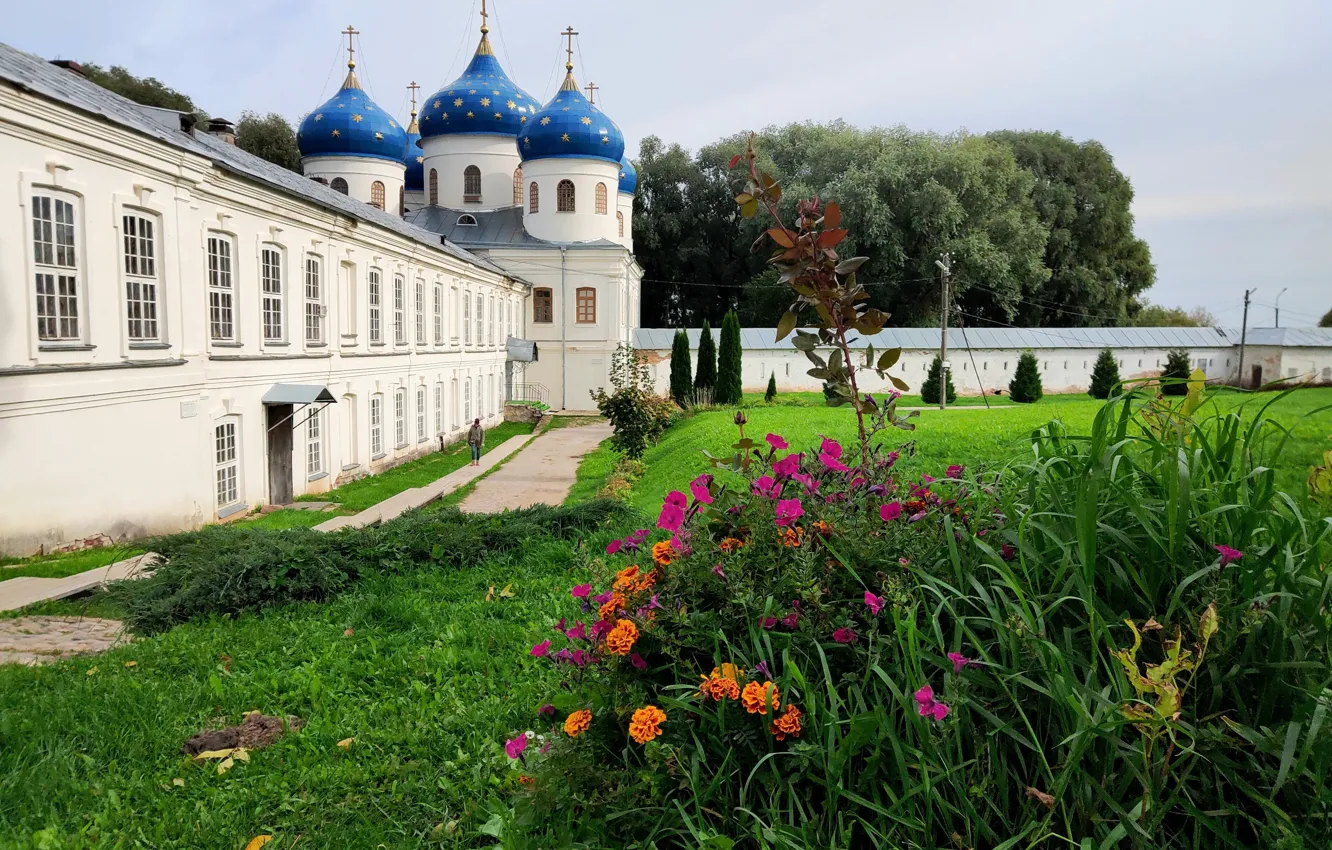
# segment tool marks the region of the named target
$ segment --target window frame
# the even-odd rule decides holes
[[[416,392],[416,410],[415,410],[417,430],[417,442],[423,442],[429,439],[426,426],[427,422],[427,391],[424,384],[418,384]]]
[[[524,203],[523,178],[522,166],[520,165],[514,170],[513,181],[513,205],[520,206]]]
[[[439,206],[439,200],[438,171],[434,168],[430,168],[428,178],[428,200],[430,206]]]
[[[322,257],[316,254],[306,254],[303,271],[302,289],[303,295],[304,337],[306,345],[313,346],[325,345],[325,319]]]
[[[349,195],[349,185],[345,178],[339,177],[333,177],[329,184],[329,185],[332,190],[345,195]]]
[[[433,284],[433,317],[434,345],[441,346],[445,344],[444,327],[444,312],[443,308],[444,292],[444,284],[438,281]]]
[[[393,317],[394,345],[399,346],[407,345],[406,310],[406,293],[405,288],[406,284],[405,277],[399,273],[394,273],[393,282]]]
[[[383,416],[384,398],[383,393],[373,393],[370,399],[369,412],[371,461],[386,455],[383,439]]]
[[[576,309],[575,324],[597,324],[597,291],[595,287],[578,287],[575,291],[575,301]],[[585,304],[585,293],[590,295]],[[585,307],[590,318],[585,318]]]
[[[367,281],[368,333],[370,345],[383,345],[383,328],[382,305],[383,295],[382,270],[377,267],[369,267]]]
[[[423,346],[427,344],[426,337],[426,316],[425,283],[424,278],[417,276],[415,280],[414,301],[415,314],[414,319],[416,345]]]
[[[284,272],[285,260],[285,250],[277,243],[262,243],[260,247],[260,287],[262,338],[264,344],[286,343]]]
[[[444,385],[443,381],[437,380],[434,387],[434,399],[435,403],[434,418],[435,433],[438,435],[444,433]]]
[[[594,213],[600,215],[608,215],[608,207],[607,188],[605,182],[598,182],[594,189]]]
[[[79,229],[82,224],[81,197],[71,192],[50,187],[34,187],[30,190],[27,229],[28,244],[33,271],[28,283],[35,298],[33,310],[33,328],[40,348],[60,348],[81,346],[86,340],[88,331],[84,307],[83,254]],[[68,221],[58,220],[62,203],[68,210]],[[50,239],[40,239],[39,222],[47,225],[45,232]],[[42,202],[46,201],[46,215],[38,217]],[[61,242],[62,229],[67,229],[68,243]],[[52,334],[43,333],[47,322],[53,330]],[[51,313],[43,315],[43,306],[49,306]],[[49,284],[49,292],[43,288],[42,283]]]
[[[135,207],[122,207],[121,212],[122,269],[124,276],[126,332],[130,346],[155,344],[164,340],[161,295],[162,289],[159,271],[162,258],[159,250],[161,230],[160,218],[155,212]],[[135,332],[136,322],[139,326],[139,333]]]
[[[214,421],[212,450],[213,455],[215,515],[221,518],[236,512],[243,504],[241,452],[241,432],[239,416],[225,416]],[[224,489],[224,474],[227,482]],[[224,496],[231,497],[224,501]]]
[[[528,187],[528,214],[537,214],[539,211],[539,189],[537,181],[531,181]]]
[[[463,346],[472,346],[471,303],[471,291],[465,289],[462,294],[463,306],[462,324],[463,326]]]
[[[239,343],[238,324],[236,320],[235,241],[231,235],[220,231],[207,231],[205,238],[205,266],[209,335],[209,343]],[[223,326],[229,329],[229,335],[221,336],[217,333]],[[225,251],[215,250],[224,247]],[[225,276],[225,284],[221,283]]]
[[[618,237],[624,238],[625,233],[625,220],[623,211],[617,210],[616,214],[618,231]]]
[[[463,171],[463,203],[474,203],[478,204],[482,202],[482,173],[478,166],[473,164],[465,167]]]
[[[474,316],[476,347],[484,347],[485,343],[484,330],[484,307],[485,303],[483,294],[479,290],[475,295],[475,312]]]
[[[325,474],[324,465],[322,409],[316,409],[306,418],[306,458],[307,480],[312,480]]]
[[[548,287],[538,287],[533,289],[533,324],[553,324],[553,289]]]
[[[369,204],[373,207],[382,210],[386,210],[386,188],[383,181],[376,180],[371,183],[370,190]]]
[[[407,447],[407,426],[406,422],[407,412],[407,395],[405,387],[397,387],[394,392],[394,425],[395,449],[401,449]]]
[[[566,178],[559,181],[556,188],[557,213],[576,213],[576,187],[572,180]]]

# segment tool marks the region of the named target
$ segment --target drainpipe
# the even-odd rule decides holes
[[[561,353],[562,360],[561,365],[562,372],[561,381],[561,409],[567,409],[567,303],[566,270],[567,248],[562,245],[561,250]]]

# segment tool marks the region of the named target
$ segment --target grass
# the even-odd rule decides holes
[[[428,484],[466,465],[470,457],[467,445],[461,442],[448,447],[442,452],[436,452],[400,465],[379,474],[359,479],[324,493],[299,497],[305,501],[328,501],[338,503],[342,510],[355,513],[366,509],[405,490]],[[487,452],[513,437],[531,433],[534,427],[531,423],[506,422],[486,431],[483,452]]]
[[[35,557],[25,559],[15,558],[0,558],[0,581],[23,577],[62,578],[105,566],[141,554],[144,550],[133,546],[118,545],[61,554]]]
[[[751,407],[756,405],[773,406],[826,407],[825,398],[821,392],[794,391],[796,392],[779,392],[774,401],[770,405],[764,401],[764,392],[746,392],[743,396],[745,407]],[[954,401],[949,403],[949,407],[985,406],[986,400],[979,396],[958,396]],[[928,406],[918,394],[901,396],[898,406],[907,407]],[[988,396],[990,405],[1011,405],[1015,403],[1005,395],[999,396]],[[1048,396],[1046,398],[1086,399],[1085,394]]]
[[[579,427],[596,424],[604,423],[606,420],[599,416],[571,416],[561,415],[551,417],[547,430],[563,428]]]
[[[283,530],[293,528],[308,528],[322,523],[336,516],[349,514],[351,511],[338,509],[323,511],[292,509],[288,508],[266,513],[260,513],[249,519],[242,520],[232,524],[234,527],[257,528],[275,530]]]

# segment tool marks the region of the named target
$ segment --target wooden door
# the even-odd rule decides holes
[[[1262,368],[1261,364],[1253,364],[1251,368],[1252,380],[1251,378],[1252,387],[1256,389],[1262,386]]]
[[[293,500],[292,464],[293,460],[293,406],[289,404],[266,405],[267,414],[269,495],[269,503],[276,505],[290,504]]]

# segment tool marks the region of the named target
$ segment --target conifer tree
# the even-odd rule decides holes
[[[718,404],[737,405],[743,402],[742,374],[742,348],[739,318],[734,311],[729,311],[724,318],[721,332],[716,387],[713,400]]]
[[[1013,380],[1009,383],[1009,395],[1015,401],[1021,403],[1033,403],[1039,400],[1043,394],[1043,389],[1036,356],[1031,351],[1025,351],[1019,356]]]
[[[685,330],[678,330],[673,341],[670,372],[670,393],[675,402],[683,408],[689,405],[692,400],[693,386],[692,365],[688,338]]]
[[[697,354],[698,360],[694,382],[694,388],[701,390],[712,390],[717,384],[717,359],[716,350],[709,322],[705,320],[703,324]]]
[[[1094,365],[1090,382],[1089,395],[1098,399],[1107,399],[1116,386],[1120,381],[1117,362],[1109,348],[1101,350]]]
[[[764,398],[766,402],[772,402],[775,400],[777,393],[777,389],[775,379],[775,372],[769,375],[771,376],[766,389]]]
[[[926,379],[922,384],[920,389],[923,402],[927,404],[939,404],[939,388],[943,370],[940,358],[936,355],[932,362]],[[946,388],[947,403],[955,402],[956,394],[949,372],[947,379]]]
[[[1163,395],[1172,396],[1185,396],[1188,391],[1187,382],[1190,372],[1189,353],[1184,349],[1175,349],[1168,352],[1166,364],[1162,372],[1160,390]]]

